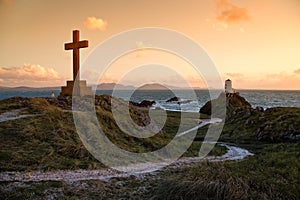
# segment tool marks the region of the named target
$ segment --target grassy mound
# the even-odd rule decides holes
[[[1,171],[14,170],[37,170],[62,169],[85,168],[99,168],[100,164],[92,158],[82,144],[75,131],[73,122],[72,113],[67,112],[49,104],[45,99],[39,98],[34,98],[30,99],[26,99],[27,103],[23,106],[19,107],[24,109],[22,112],[33,114],[39,114],[36,116],[10,121],[2,122],[0,125],[1,149],[0,154],[0,166]],[[15,101],[9,101],[8,108],[11,108],[10,104],[15,104]],[[12,99],[15,100],[20,101],[20,99]]]
[[[238,114],[237,113],[235,117],[231,117],[230,120],[226,121],[222,134],[221,139],[237,143],[249,142],[252,143],[256,141],[271,142],[299,142],[300,128],[300,108],[278,107],[276,108],[270,108],[263,112],[252,109],[249,115]]]
[[[296,107],[279,107],[269,108],[264,111],[263,108],[259,108],[253,109],[249,103],[237,93],[233,94],[226,94],[222,93],[218,98],[207,102],[200,110],[201,113],[209,115],[211,114],[211,105],[216,103],[216,107],[222,106],[221,100],[226,98],[226,116],[225,125],[222,132],[221,139],[237,143],[254,142],[258,140],[267,142],[300,141],[300,108]]]
[[[54,181],[19,183],[0,184],[0,191],[2,188],[2,197],[9,199],[45,199],[49,198],[66,199],[299,199],[300,195],[299,190],[300,180],[298,167],[300,167],[299,158],[300,147],[296,144],[267,144],[259,145],[259,149],[251,148],[255,155],[239,162],[231,161],[220,163],[207,163],[203,162],[197,163],[185,168],[180,168],[158,172],[154,175],[148,174],[139,179],[133,176],[126,178],[119,177],[113,178],[109,181],[93,180],[79,181],[74,183],[70,183],[61,181]]]
[[[21,109],[21,114],[34,114],[35,116],[10,121],[0,122],[0,129],[1,144],[0,155],[0,171],[6,171],[42,170],[63,169],[98,169],[104,167],[100,162],[94,159],[84,146],[77,133],[74,123],[72,112],[68,110],[71,106],[71,100],[61,100],[45,98],[23,98],[18,97],[7,99],[0,102],[0,109],[2,113],[8,111],[16,109]],[[95,103],[96,112],[100,126],[110,140],[122,149],[132,152],[147,152],[156,150],[161,148],[170,142],[177,132],[179,127],[181,114],[177,112],[167,112],[167,120],[162,131],[152,137],[146,138],[137,138],[122,132],[116,123],[111,112],[111,97],[107,95],[96,96]],[[130,104],[130,114],[132,119],[140,126],[146,126],[149,122],[149,110],[142,109]],[[197,156],[201,145],[201,141],[195,141],[185,154],[185,156]],[[225,153],[224,147],[216,147],[210,154],[217,155]],[[127,104],[129,103],[117,98],[118,104]]]
[[[300,195],[299,189],[300,181],[300,176],[299,171],[300,163],[299,159],[300,146],[296,144],[267,144],[260,151],[256,151],[256,156],[248,158],[241,162],[209,163],[200,163],[196,166],[186,169],[180,169],[175,172],[173,170],[172,175],[167,173],[161,176],[162,180],[153,190],[155,194],[153,199],[299,199]]]

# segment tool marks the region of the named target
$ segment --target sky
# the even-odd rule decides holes
[[[233,81],[233,86],[238,89],[265,89],[300,90],[300,0],[192,0],[188,1],[178,0],[80,0],[0,0],[0,86],[29,86],[34,87],[57,86],[65,85],[65,81],[72,79],[72,51],[64,51],[64,43],[72,42],[72,30],[80,29],[80,39],[89,41],[89,47],[81,50],[81,62],[84,62],[97,46],[111,37],[121,32],[133,29],[147,27],[157,27],[174,30],[196,41],[206,52],[215,64],[223,81],[229,78]],[[110,65],[105,73],[88,80],[88,84],[93,84],[98,81],[103,82],[117,82],[139,86],[145,83],[161,83],[180,86],[181,84],[179,76],[188,81],[193,87],[205,87],[205,81],[193,68],[190,64],[180,58],[165,52],[144,48],[144,41],[137,41],[132,45],[139,49],[129,54],[124,55]],[[150,66],[141,66],[150,62],[161,63],[168,67]]]

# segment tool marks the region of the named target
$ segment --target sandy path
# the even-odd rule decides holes
[[[11,121],[9,120],[14,120],[22,118],[36,116],[36,115],[29,114],[23,115],[19,115],[19,113],[23,110],[25,109],[14,109],[16,110],[9,111],[1,114],[0,117],[0,122]]]
[[[214,118],[210,119],[206,119],[202,120],[202,122],[198,125],[188,130],[182,132],[176,135],[176,137],[179,137],[186,134],[190,133],[190,132],[198,129],[204,126],[209,124],[218,123],[222,122],[222,119],[217,118]]]
[[[45,172],[38,171],[28,172],[4,172],[0,173],[0,182],[12,182],[51,181],[61,181],[72,182],[84,180],[100,180],[107,181],[112,178],[133,176],[140,177],[153,172],[136,173],[140,167],[144,168],[145,165],[149,165],[150,168],[164,166],[162,162],[160,163],[144,163],[141,165],[137,165],[127,166],[125,170],[129,171],[128,168],[131,168],[133,172],[121,172],[110,168],[98,170],[61,170]],[[192,163],[203,161],[218,162],[230,160],[240,160],[244,158],[253,154],[246,150],[241,148],[232,146],[225,144],[218,144],[224,146],[228,148],[228,152],[221,156],[211,156],[203,158],[197,157],[187,157],[179,159],[166,168],[174,168],[188,166]]]
[[[167,161],[165,162],[153,163],[143,163],[121,167],[117,168],[128,172],[123,172],[115,170],[110,168],[98,170],[60,170],[45,172],[40,171],[24,172],[4,172],[0,173],[0,182],[22,182],[55,181],[61,181],[72,182],[84,180],[101,180],[106,181],[112,178],[123,177],[127,177],[131,176],[142,177],[147,174],[151,173],[155,173],[153,169],[157,168],[158,169],[166,165]],[[218,162],[232,160],[240,160],[252,155],[248,150],[226,144],[221,143],[216,145],[224,146],[228,149],[227,153],[221,156],[195,157],[187,157],[181,158],[176,161],[170,165],[165,168],[169,168],[188,167],[190,163],[194,163],[202,161]],[[27,117],[34,116],[36,115],[18,115],[23,109],[19,109],[4,113],[0,115],[0,122],[22,118]],[[217,123],[221,121],[220,119],[213,119],[209,120],[205,120],[200,124],[191,129],[183,132],[176,136],[179,137],[192,131],[211,123]],[[145,169],[149,168],[149,171],[145,170]],[[141,171],[142,168],[142,173],[136,171]]]

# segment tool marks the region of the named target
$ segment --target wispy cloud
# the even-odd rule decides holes
[[[2,2],[8,4],[8,3],[12,3],[14,1],[12,0],[0,0],[0,4]]]
[[[293,72],[295,73],[299,75],[300,75],[300,68],[298,69],[297,69]]]
[[[251,75],[247,74],[247,75],[239,73],[226,73],[223,77],[224,81],[228,78],[229,78],[233,81],[234,85],[234,87],[238,88],[249,89],[292,89],[299,90],[300,88],[300,79],[299,77],[300,73],[300,69],[298,69],[293,72],[288,72],[286,71],[278,73],[263,74]]]
[[[113,74],[109,74],[111,73],[106,72],[103,74],[100,73],[95,70],[95,71],[90,70],[86,70],[82,72],[81,77],[82,79],[87,80],[89,84],[109,83],[117,82],[118,80],[118,78]]]
[[[250,17],[248,13],[248,9],[247,8],[239,7],[233,4],[228,0],[218,0],[216,4],[217,8],[217,14],[216,19],[222,22],[227,24],[250,20]]]
[[[104,20],[100,18],[93,17],[89,17],[84,21],[84,25],[89,29],[95,30],[96,29],[103,31],[105,31],[107,27],[107,21]]]
[[[244,75],[240,73],[226,73],[227,76],[231,78],[239,78],[239,79],[244,77]]]
[[[0,67],[0,78],[2,83],[6,85],[13,85],[18,86],[22,85],[33,86],[45,86],[62,84],[65,79],[66,78],[58,74],[53,68],[49,68],[43,67],[39,65],[24,64],[24,66],[20,67]]]

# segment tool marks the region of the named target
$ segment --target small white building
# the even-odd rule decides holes
[[[52,90],[51,97],[51,98],[55,98],[55,95],[53,91]]]
[[[232,81],[229,79],[228,78],[225,82],[225,92],[226,94],[230,94],[235,93],[235,89],[232,88]]]

